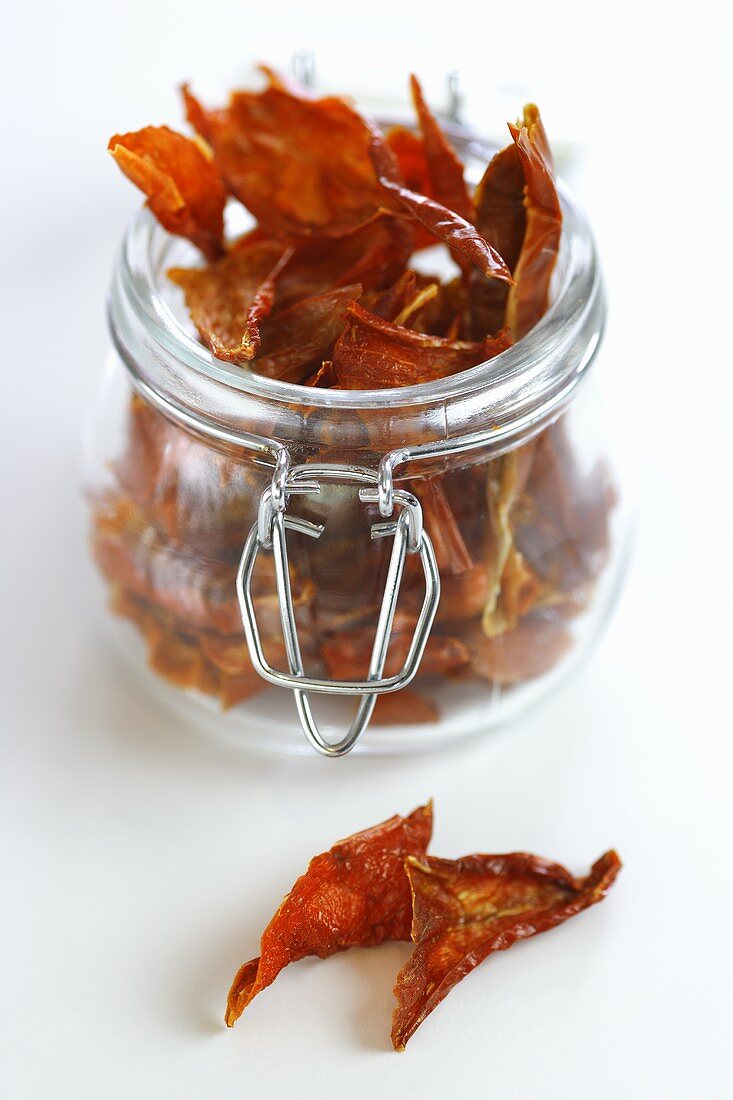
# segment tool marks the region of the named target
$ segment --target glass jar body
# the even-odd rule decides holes
[[[394,483],[418,498],[442,580],[439,607],[417,675],[408,688],[378,698],[372,722],[354,751],[386,753],[428,749],[492,729],[533,707],[585,655],[608,617],[625,556],[627,520],[617,472],[608,449],[593,380],[585,381],[561,412],[500,448],[479,445],[440,459],[410,462]],[[166,415],[131,384],[128,368],[114,355],[94,414],[87,460],[93,554],[107,589],[110,625],[121,646],[148,679],[202,722],[262,748],[310,752],[299,727],[291,692],[269,686],[252,668],[234,582],[241,552],[273,473],[268,458]],[[389,562],[391,538],[373,538],[373,527],[383,521],[376,506],[362,502],[354,485],[328,483],[318,493],[292,497],[287,510],[324,528],[320,539],[287,533],[294,610],[306,674],[336,680],[365,680]],[[290,443],[295,460],[376,467],[384,444],[358,410],[310,412],[332,420],[337,446]],[[268,663],[288,671],[272,560],[264,551],[259,555],[252,586],[256,616]],[[404,662],[422,601],[424,581],[418,555],[407,555],[385,672],[393,675]],[[353,718],[355,700],[322,698],[315,705],[322,729],[333,736]],[[413,407],[391,411],[390,439],[400,437],[400,416],[411,442],[419,444]]]

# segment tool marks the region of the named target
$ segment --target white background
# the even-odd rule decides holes
[[[133,2],[115,4],[40,1],[16,6],[3,38],[2,305],[3,592],[0,973],[0,1091],[5,1099],[445,1096],[712,1098],[731,1096],[733,877],[731,871],[731,712],[730,119],[723,84],[731,62],[711,5],[687,4],[683,22],[673,5],[398,3],[339,4]],[[462,70],[472,120],[491,133],[531,95],[542,105],[550,133],[581,152],[572,179],[595,223],[613,310],[601,371],[616,441],[636,452],[640,506],[635,556],[624,597],[606,637],[583,673],[526,722],[461,751],[412,760],[257,759],[185,726],[144,695],[106,647],[86,553],[79,489],[79,432],[108,346],[103,314],[109,267],[125,220],[140,201],[103,152],[111,132],[180,118],[174,87],[190,76],[201,90],[238,80],[253,57],[280,63],[303,44],[317,49],[324,81],[396,94],[405,71],[417,67],[437,98],[446,67]],[[489,961],[451,994],[398,1057],[387,1047],[393,976],[410,949],[396,944],[290,968],[230,1033],[221,1022],[226,989],[238,964],[255,953],[260,930],[308,858],[342,836],[431,796],[436,799],[435,853],[526,848],[562,860],[581,873],[606,846],[617,845],[626,866],[606,903],[553,932]]]

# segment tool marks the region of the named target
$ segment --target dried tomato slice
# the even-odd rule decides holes
[[[270,311],[274,303],[277,278],[293,254],[293,248],[268,241],[254,240],[247,242],[247,246],[236,248],[208,267],[191,269],[175,268],[168,272],[169,278],[183,289],[190,315],[202,338],[217,358],[230,362],[244,364],[254,358],[260,345],[260,323]]]
[[[214,260],[223,253],[223,213],[226,195],[218,170],[199,143],[166,127],[148,126],[136,132],[114,135],[107,145],[121,170],[147,197],[147,204],[161,224],[170,232],[190,239],[202,252],[208,260]]]
[[[430,183],[430,194],[449,209],[454,211],[468,222],[473,221],[474,209],[464,177],[464,167],[425,100],[422,89],[417,77],[413,74],[410,78],[411,94],[421,129],[427,170]]]
[[[514,271],[515,283],[507,297],[506,322],[516,340],[522,337],[535,325],[547,309],[550,281],[559,250],[562,225],[562,212],[554,180],[554,168],[545,131],[537,109],[534,105],[527,105],[524,112],[524,125],[520,128],[510,124],[510,131],[520,158],[525,178],[526,227],[521,252]]]
[[[379,128],[369,123],[371,137],[369,153],[380,184],[396,209],[402,209],[423,226],[436,238],[446,244],[454,254],[471,262],[487,277],[501,280],[511,284],[513,280],[507,265],[495,249],[482,237],[471,223],[433,198],[410,190],[403,183],[396,156]]]
[[[511,345],[507,331],[480,342],[456,341],[415,331],[387,321],[366,310],[356,302],[347,308],[347,325],[335,345],[332,356],[333,366],[340,387],[347,389],[393,388],[425,382],[457,373],[492,358]]]
[[[312,859],[306,872],[297,880],[261,937],[261,956],[243,965],[236,975],[228,996],[225,1021],[231,1027],[255,996],[273,982],[282,969],[290,963],[308,956],[323,958],[355,946],[371,946],[390,940],[406,940],[410,937],[411,909],[410,887],[403,868],[407,856],[424,856],[432,831],[432,803],[415,809],[406,819],[397,815],[381,824],[353,835],[337,843],[328,851]]]
[[[413,894],[412,938],[416,949],[398,975],[395,991],[398,1003],[393,1019],[392,1040],[395,1050],[403,1050],[418,1027],[451,990],[466,975],[493,952],[511,947],[516,941],[549,930],[603,899],[612,886],[622,863],[613,849],[596,861],[586,879],[575,879],[564,867],[528,853],[512,853],[505,855],[470,855],[457,860],[409,856],[405,865]]]

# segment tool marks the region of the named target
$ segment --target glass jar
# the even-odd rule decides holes
[[[165,277],[169,267],[196,264],[192,245],[165,232],[145,209],[131,221],[116,264],[108,307],[115,350],[92,419],[87,459],[93,554],[107,587],[111,622],[123,649],[168,696],[218,729],[229,729],[245,742],[274,749],[342,754],[356,742],[358,751],[387,752],[427,749],[493,728],[535,704],[587,651],[608,616],[623,562],[627,527],[615,471],[608,455],[591,374],[601,343],[606,304],[590,227],[568,193],[561,189],[565,223],[549,311],[527,336],[492,361],[435,382],[385,391],[348,391],[308,388],[272,380],[217,360],[198,341],[177,288]],[[474,179],[494,150],[457,131],[450,134]]]

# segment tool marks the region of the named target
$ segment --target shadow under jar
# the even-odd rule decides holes
[[[245,743],[287,752],[311,751],[300,725],[322,751],[349,749],[347,730],[360,752],[420,751],[489,730],[532,707],[585,654],[608,616],[623,564],[627,528],[616,475],[608,454],[591,373],[601,341],[606,306],[590,227],[568,194],[561,190],[564,226],[550,309],[525,338],[490,362],[433,383],[380,391],[321,390],[278,382],[217,360],[198,341],[177,288],[166,277],[168,269],[196,262],[192,245],[165,232],[145,209],[132,220],[114,271],[109,313],[115,351],[93,415],[86,462],[93,554],[106,583],[115,635],[147,677],[211,726],[231,731]],[[357,695],[288,688],[302,677],[323,689],[339,682],[360,686]],[[491,151],[466,138],[460,151],[468,163],[484,164]],[[250,584],[237,584],[245,542],[249,545]],[[426,585],[434,566],[440,597],[426,600]],[[254,669],[250,648],[259,645],[262,670]],[[283,602],[292,614],[292,630],[283,626]],[[387,648],[373,644],[380,625]]]

